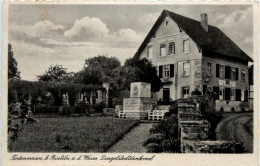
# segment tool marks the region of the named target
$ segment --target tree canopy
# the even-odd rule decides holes
[[[57,65],[57,64],[55,65],[51,65],[47,71],[45,71],[45,73],[41,75],[38,75],[37,77],[39,81],[52,82],[66,82],[68,78],[72,76],[72,73],[68,73],[66,68],[65,68],[61,65]]]
[[[20,73],[18,70],[17,64],[18,65],[16,60],[15,60],[11,44],[8,44],[8,79],[20,79]]]
[[[113,82],[114,78],[114,70],[115,70],[120,67],[120,62],[117,58],[113,57],[100,56],[100,55],[97,57],[90,58],[85,61],[85,66],[83,70],[75,74],[73,83],[80,83],[87,84],[100,85],[105,82],[109,83]]]
[[[117,82],[122,88],[126,88],[129,89],[130,87],[130,83],[133,82],[144,82],[151,83],[151,90],[154,92],[158,92],[162,86],[162,83],[159,77],[158,78],[156,67],[153,66],[146,58],[142,59],[136,58],[130,58],[132,59],[127,59],[124,65],[119,72],[118,70],[117,72],[118,76],[117,77]]]

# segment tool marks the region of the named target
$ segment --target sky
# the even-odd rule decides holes
[[[208,23],[219,28],[230,38],[245,52],[253,58],[253,8],[249,5],[179,5],[9,5],[9,16],[8,41],[12,46],[15,58],[18,64],[18,69],[21,73],[21,79],[25,80],[36,81],[38,75],[42,74],[52,65],[59,64],[66,68],[70,72],[76,72],[82,70],[86,59],[100,55],[105,55],[109,57],[115,57],[119,59],[122,65],[126,59],[133,57],[138,48],[162,11],[165,9],[176,13],[199,21],[201,13],[208,13]]]

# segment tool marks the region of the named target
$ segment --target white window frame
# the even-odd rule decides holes
[[[169,49],[168,47],[169,55],[171,55],[175,54],[175,42],[171,42],[170,44],[169,42]]]
[[[164,65],[163,68],[163,78],[169,78],[170,76],[170,65]]]
[[[219,76],[220,78],[224,78],[225,77],[224,72],[224,65],[219,65]]]
[[[221,88],[220,86],[219,91],[219,100],[223,100],[224,98],[224,88]]]
[[[236,79],[236,68],[232,67],[231,66],[231,70],[230,77],[233,81],[234,80]]]
[[[190,63],[189,62],[185,62],[184,64],[183,62],[183,76],[189,76],[190,74]]]
[[[211,62],[207,62],[208,75],[211,76],[212,74],[212,63]]]
[[[182,92],[183,98],[185,98],[189,97],[190,89],[189,91],[189,87],[182,87]],[[188,91],[189,93],[186,92]],[[185,93],[184,94],[184,92],[185,92]]]
[[[242,69],[241,72],[241,81],[245,82],[245,79],[246,73],[244,69]]]
[[[190,40],[189,39],[185,39],[184,41],[183,39],[183,53],[190,53]],[[187,42],[187,46],[186,44]]]
[[[148,52],[147,57],[149,58],[153,58],[153,47],[152,46],[148,46]]]
[[[166,56],[166,44],[161,44],[160,47],[160,56],[163,57],[161,56]],[[163,50],[163,51],[162,52],[162,50]]]
[[[235,91],[236,90],[232,89],[230,91],[230,100],[235,100]]]

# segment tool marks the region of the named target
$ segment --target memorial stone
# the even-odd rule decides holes
[[[127,98],[123,99],[123,111],[126,116],[126,118],[143,119],[148,119],[148,112],[152,110],[153,108],[157,103],[155,99],[151,99],[151,85],[150,83],[136,82],[135,83],[131,83],[131,87],[130,98]]]

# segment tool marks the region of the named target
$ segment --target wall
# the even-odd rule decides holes
[[[194,90],[195,86],[195,81],[198,86],[201,82],[201,62],[202,54],[199,50],[195,42],[185,33],[181,32],[177,24],[171,19],[164,19],[155,34],[155,37],[151,38],[147,45],[141,54],[140,58],[147,58],[148,54],[148,47],[151,46],[153,47],[153,57],[148,59],[152,62],[154,66],[157,66],[157,72],[160,65],[165,65],[174,64],[174,77],[168,78],[172,83],[164,86],[164,88],[170,88],[170,99],[174,100],[181,97],[181,91],[183,86],[190,86],[190,92]],[[173,54],[164,56],[160,56],[160,44],[166,44],[166,53],[168,54],[168,48],[170,42],[175,42],[175,54]],[[190,63],[190,76],[184,77],[182,73],[183,67],[183,63],[187,61],[187,59]],[[183,41],[189,39],[190,43],[190,53],[183,53]],[[163,99],[163,88],[157,94],[157,99]],[[167,27],[164,22],[169,21]]]
[[[216,75],[216,64],[226,65],[229,66],[237,68],[239,68],[239,76],[238,81],[229,79],[230,80],[236,82],[236,85],[237,89],[241,89],[248,90],[248,67],[247,63],[242,63],[237,61],[233,61],[226,59],[225,59],[218,57],[212,57],[206,56],[208,57],[203,56],[202,65],[202,73],[206,73],[207,71],[207,62],[213,63],[212,64],[212,74],[213,75],[209,76],[209,82],[207,83],[204,82],[203,84],[210,86],[219,86],[219,80],[228,80],[224,78],[217,78]],[[246,73],[245,80],[243,83],[241,80],[241,69],[244,69]]]

